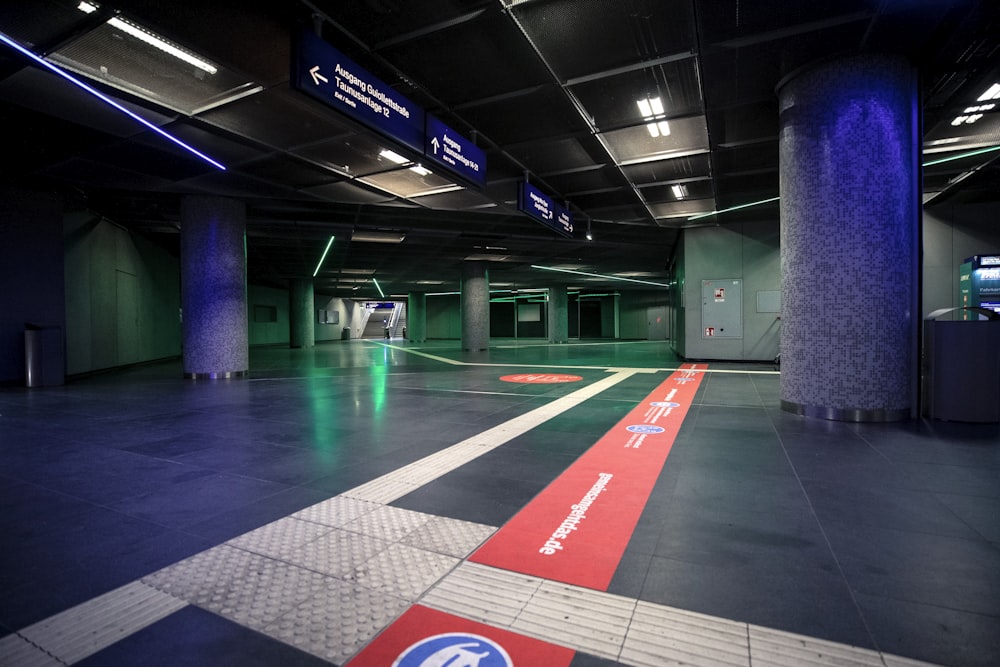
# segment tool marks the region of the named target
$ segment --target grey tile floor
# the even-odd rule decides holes
[[[63,388],[0,388],[0,643],[12,644],[26,628],[211,549],[373,480],[558,399],[607,376],[606,368],[667,369],[678,364],[665,343],[631,343],[551,346],[497,341],[488,353],[464,356],[452,341],[420,346],[339,340],[307,350],[252,349],[249,379],[198,383],[181,380],[180,362],[165,362],[73,380]],[[920,421],[888,425],[836,423],[794,416],[778,409],[779,379],[771,366],[711,364],[705,377],[608,593],[663,606],[950,666],[1000,665],[1000,433],[997,426]],[[501,526],[666,377],[661,373],[636,374],[389,503],[394,508],[492,527]],[[202,607],[189,605],[76,663],[91,665],[131,664],[128,656],[142,655],[147,665],[329,665],[328,660]],[[580,374],[579,383],[527,385],[500,382],[501,374],[535,371]],[[580,651],[573,666],[617,664],[613,658]],[[399,544],[392,553],[408,554],[413,545]]]

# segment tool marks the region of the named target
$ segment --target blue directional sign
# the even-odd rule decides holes
[[[303,32],[300,37],[291,78],[293,86],[365,125],[418,152],[424,151],[424,110],[364,69],[338,50],[309,32]]]
[[[432,114],[427,114],[424,152],[427,158],[462,178],[482,188],[486,183],[486,157],[484,152],[470,141],[450,128]]]
[[[526,181],[521,181],[518,193],[518,209],[533,218],[562,235],[569,237],[573,237],[573,221],[571,212],[555,203],[552,199]]]

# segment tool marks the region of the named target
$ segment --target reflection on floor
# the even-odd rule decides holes
[[[711,363],[607,592],[595,592],[488,568],[464,559],[648,395],[679,363],[665,343],[600,341],[557,346],[498,340],[488,353],[464,355],[454,341],[425,344],[355,340],[302,349],[252,349],[250,379],[223,382],[184,382],[178,361],[85,377],[53,389],[0,388],[0,493],[4,546],[0,551],[0,664],[127,665],[141,654],[145,665],[342,664],[415,602],[576,649],[572,665],[660,665],[670,658],[700,664],[746,664],[779,659],[788,664],[914,664],[901,658],[964,666],[1000,664],[1000,437],[997,426],[922,422],[852,425],[799,417],[779,410],[779,377],[771,365]],[[575,383],[510,383],[499,377],[526,373],[579,375]],[[563,600],[568,609],[545,606],[547,598]],[[577,620],[543,623],[547,614]]]

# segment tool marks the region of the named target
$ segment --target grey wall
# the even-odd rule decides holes
[[[23,384],[25,380],[24,365],[24,325],[29,322],[60,327],[65,331],[66,317],[64,282],[63,229],[62,201],[54,195],[0,186],[0,384]]]
[[[321,341],[340,340],[345,327],[350,329],[350,339],[360,338],[365,325],[365,310],[362,303],[349,300],[321,295],[315,295],[316,310],[325,310],[337,312],[337,322],[328,324],[316,324],[315,337],[317,342]]]
[[[757,313],[757,292],[780,291],[779,227],[777,220],[684,230],[680,242],[683,246],[677,257],[677,274],[681,299],[678,309],[675,349],[685,358],[727,360],[771,360],[777,355],[780,333],[776,313]],[[707,338],[703,336],[701,296],[702,280],[742,279],[742,316],[743,334],[741,338]]]
[[[459,295],[451,295],[433,296],[429,295],[426,300],[427,308],[427,328],[426,333],[428,339],[461,339],[461,320],[460,299]]]
[[[248,319],[249,345],[289,344],[290,340],[289,309],[289,297],[288,290],[254,285],[248,285],[247,289],[248,303]],[[276,322],[257,321],[255,315],[255,309],[258,305],[273,308],[276,315]]]
[[[619,299],[619,338],[624,339],[631,339],[644,340],[648,338],[649,330],[648,316],[648,308],[666,308],[669,315],[670,292],[664,288],[659,290],[621,291]]]
[[[89,213],[75,213],[65,216],[65,295],[67,370],[69,375],[181,355],[181,342],[179,261],[162,247]]]
[[[945,205],[924,209],[923,220],[923,240],[924,250],[921,318],[937,309],[959,306],[958,293],[958,267],[965,258],[979,254],[1000,253],[1000,204],[959,205]]]

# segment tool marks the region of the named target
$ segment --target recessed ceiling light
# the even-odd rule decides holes
[[[397,164],[404,164],[410,162],[408,159],[389,149],[383,149],[379,154],[379,156],[389,160]]]
[[[987,101],[995,99],[1000,99],[1000,83],[993,83],[979,98],[978,96],[977,101]]]

